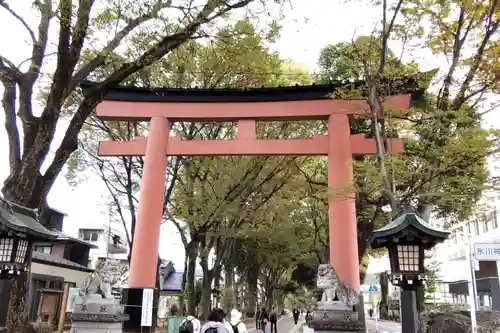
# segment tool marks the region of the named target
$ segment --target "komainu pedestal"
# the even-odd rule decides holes
[[[122,328],[123,322],[129,319],[128,315],[124,314],[124,306],[119,303],[111,294],[112,287],[119,278],[119,265],[117,261],[113,260],[107,260],[87,277],[80,288],[81,292],[79,298],[76,302],[72,317],[72,324],[70,333],[122,333]]]
[[[83,298],[75,304],[75,308],[72,317],[72,324],[70,333],[122,333],[122,325],[125,320],[128,320],[128,316],[124,314],[124,310],[123,305],[120,305],[118,300],[110,298],[104,298],[100,295],[96,294]]]
[[[358,319],[358,313],[355,308],[358,303],[359,295],[352,287],[339,279],[334,268],[331,264],[323,264],[318,267],[317,283],[317,287],[323,290],[323,294],[322,299],[317,308],[313,313],[312,319],[309,323],[309,326],[314,329],[315,333],[359,332],[364,332],[364,324]]]

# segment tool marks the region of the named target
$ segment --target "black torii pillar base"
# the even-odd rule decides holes
[[[129,315],[129,319],[123,323],[123,332],[138,333],[143,333],[154,332],[156,328],[159,293],[158,289],[154,289],[153,298],[152,325],[151,327],[145,327],[141,326],[142,308],[143,293],[144,289],[142,288],[128,288],[122,290],[122,303],[124,306],[124,312]]]

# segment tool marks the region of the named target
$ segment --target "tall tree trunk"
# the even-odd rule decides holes
[[[200,265],[202,266],[203,274],[203,285],[200,304],[201,314],[200,320],[206,320],[209,314],[210,310],[210,304],[212,293],[213,270],[208,269],[208,258],[203,256],[200,260]]]
[[[255,317],[255,313],[257,305],[258,287],[258,269],[255,267],[249,267],[247,270],[248,289],[248,293],[247,297],[248,303],[247,317]]]
[[[10,291],[6,327],[8,333],[21,333],[29,325],[28,320],[28,315],[27,308],[28,310],[27,297],[29,288],[30,274],[29,272],[24,272],[12,280]]]
[[[389,319],[388,308],[388,303],[389,281],[389,277],[388,272],[382,272],[379,276],[380,279],[381,297],[379,309],[380,319],[385,319],[385,320]]]
[[[190,242],[187,249],[186,248],[187,265],[186,292],[188,299],[188,304],[187,308],[188,314],[195,315],[196,313],[196,302],[195,281],[195,277],[196,261],[198,257],[198,243],[194,242]]]
[[[187,253],[184,260],[184,268],[182,276],[182,280],[181,287],[182,293],[179,298],[179,303],[182,311],[184,312],[186,297],[186,288],[187,282],[186,284],[187,279],[188,265],[188,258]]]
[[[236,301],[235,302],[236,297],[234,287],[234,268],[233,268],[231,260],[228,260],[228,261],[224,270],[225,275],[224,296],[224,309],[231,309],[235,307]]]

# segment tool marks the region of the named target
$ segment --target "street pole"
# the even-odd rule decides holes
[[[471,333],[477,333],[477,325],[476,312],[478,308],[477,303],[477,290],[475,272],[475,259],[473,245],[472,240],[472,236],[469,232],[468,236],[469,244],[469,251],[468,251],[470,270],[470,280],[471,286],[468,293],[472,295],[472,303],[470,307],[471,329]]]

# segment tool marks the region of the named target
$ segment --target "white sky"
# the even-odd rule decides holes
[[[298,64],[314,72],[320,50],[326,45],[343,41],[351,41],[354,35],[371,34],[378,13],[356,1],[348,2],[333,0],[297,0],[294,5],[293,9],[286,9],[281,38],[272,48],[277,51],[285,58],[291,59]],[[107,190],[97,176],[89,175],[87,182],[72,188],[67,184],[65,178],[61,175],[56,182],[49,196],[49,204],[53,207],[66,212],[68,216],[65,221],[65,231],[76,236],[77,229],[81,227],[97,227],[107,223],[106,202]],[[26,45],[26,36],[21,25],[10,17],[5,11],[0,9],[0,44],[2,48],[1,54],[18,63],[25,59],[29,51]],[[160,255],[165,259],[173,260],[178,268],[182,268],[184,252],[179,236],[174,226],[166,223],[162,228],[160,251]],[[4,130],[0,130],[0,182],[8,175],[8,159],[7,138]],[[439,60],[428,52],[419,51],[412,54],[411,58],[418,61],[424,70],[430,69],[439,66]],[[29,11],[28,5],[31,1],[17,1],[8,1],[13,8],[21,8],[22,15],[29,21],[37,20]],[[487,117],[487,123],[496,127],[500,127],[500,121],[494,113]],[[3,111],[0,115],[0,123],[4,124],[4,116]]]

